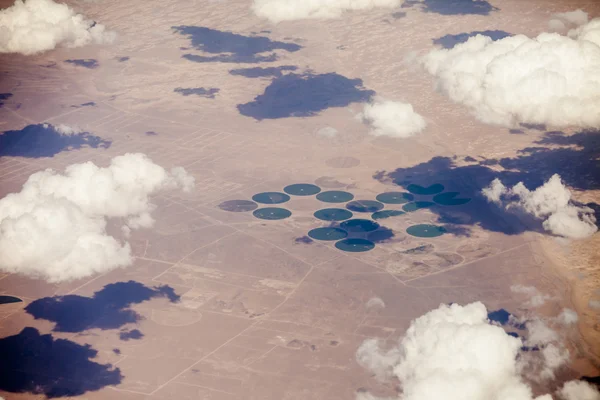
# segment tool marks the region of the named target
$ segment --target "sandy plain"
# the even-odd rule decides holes
[[[578,155],[564,160],[569,171],[561,171],[555,159],[526,158],[526,151],[549,135],[533,126],[517,134],[478,122],[468,111],[435,91],[433,79],[419,68],[404,61],[413,50],[421,54],[433,47],[432,39],[474,31],[497,30],[534,36],[545,30],[550,14],[582,8],[593,16],[600,16],[600,5],[594,1],[491,1],[499,9],[486,15],[442,15],[411,8],[346,13],[342,19],[297,21],[273,25],[250,14],[248,1],[126,1],[74,2],[77,9],[119,33],[114,45],[55,50],[36,57],[5,55],[0,58],[0,92],[12,94],[0,109],[0,128],[5,133],[43,122],[78,126],[111,143],[107,148],[62,149],[49,157],[1,156],[0,161],[1,196],[18,190],[32,172],[90,160],[105,166],[113,156],[142,151],[163,167],[182,166],[196,178],[196,190],[189,194],[169,193],[156,197],[155,227],[134,232],[130,240],[136,257],[133,266],[83,280],[55,285],[4,273],[0,280],[0,294],[18,296],[25,302],[0,306],[0,338],[16,335],[27,327],[98,351],[92,362],[119,368],[121,377],[79,374],[66,375],[58,387],[81,387],[78,399],[347,399],[365,388],[376,395],[394,395],[394,385],[379,382],[356,363],[354,354],[363,340],[376,336],[392,341],[400,337],[411,321],[441,303],[483,301],[490,310],[504,309],[516,314],[527,312],[524,296],[509,292],[512,284],[530,285],[553,297],[539,313],[552,316],[565,307],[575,308],[581,317],[578,328],[565,332],[573,357],[571,366],[560,378],[598,375],[600,362],[598,312],[589,301],[598,300],[597,239],[571,244],[527,230],[511,232],[477,194],[490,180],[490,172],[502,167],[493,160],[513,160],[511,167],[547,176],[554,172],[588,174],[586,161]],[[380,222],[394,234],[381,240],[371,252],[343,253],[328,242],[306,240],[308,230],[327,225],[311,215],[325,206],[314,197],[294,197],[282,206],[293,212],[289,219],[270,221],[256,219],[251,212],[228,212],[218,206],[228,200],[249,200],[258,192],[277,191],[292,183],[314,183],[324,190],[347,190],[358,199],[373,199],[382,192],[404,190],[395,183],[408,180],[424,186],[436,183],[473,200],[467,205],[422,210]],[[259,119],[240,114],[235,105],[249,103],[276,78],[251,78],[229,73],[236,68],[288,66],[318,74],[336,73],[349,79],[362,79],[362,87],[387,98],[411,103],[430,123],[423,133],[407,140],[368,136],[368,128],[355,118],[362,105],[326,106],[309,116]],[[110,312],[73,327],[70,318],[62,328],[50,318],[37,318],[23,309],[42,297],[73,295],[93,299],[110,284],[121,284],[119,291],[136,287],[136,282],[149,288],[167,284],[181,300],[155,292],[142,301],[133,299],[122,308],[138,315],[117,323]],[[273,62],[195,62],[181,55],[195,53],[190,38],[174,31],[173,26],[195,26],[299,45],[298,51],[275,50],[279,57]],[[414,238],[404,232],[409,225],[439,222],[446,221],[451,233],[435,238]],[[176,88],[218,88],[213,97],[182,95]],[[600,202],[598,191],[579,190],[574,197],[582,201]],[[43,394],[0,391],[6,399],[43,398]],[[383,300],[386,308],[366,308],[366,303],[375,296]],[[96,60],[97,68],[63,62],[68,60]],[[336,84],[325,88],[327,102],[335,103]],[[289,108],[311,107],[290,95]],[[329,126],[339,131],[333,138],[321,133]],[[24,376],[44,375],[43,371],[26,369]],[[547,144],[548,149],[568,146]]]

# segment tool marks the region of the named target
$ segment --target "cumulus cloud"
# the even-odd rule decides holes
[[[451,49],[435,49],[425,56],[422,61],[427,71],[436,77],[438,89],[456,102],[466,105],[483,122],[510,127],[514,127],[521,123],[542,124],[557,127],[577,126],[587,128],[600,128],[600,19],[595,19],[563,35],[556,33],[543,33],[535,38],[517,35],[494,41],[489,37],[478,35]],[[560,16],[556,21],[583,21],[582,15],[578,13]]]
[[[104,25],[98,24],[77,13],[66,4],[57,3],[52,0],[16,0],[13,6],[0,11],[0,53],[20,53],[26,55],[31,55],[54,49],[58,46],[69,47],[80,47],[92,43],[110,43],[115,39],[116,34],[106,29]]]
[[[565,308],[559,315],[557,318],[558,321],[564,325],[570,325],[574,324],[578,322],[578,315],[575,311],[571,309]]]
[[[559,394],[563,400],[600,400],[600,392],[594,387],[588,383],[583,381],[569,381],[560,389]]]
[[[532,192],[521,182],[511,188],[505,187],[499,179],[492,181],[489,187],[482,189],[483,195],[491,202],[511,212],[523,213],[542,221],[543,228],[553,234],[569,238],[585,238],[597,232],[593,210],[587,207],[580,207],[571,203],[571,193],[562,182],[559,175],[555,174],[546,182]]]
[[[73,127],[65,124],[59,124],[57,125],[52,125],[53,129],[60,134],[66,136],[71,136],[83,132],[83,130],[77,127]],[[50,124],[45,123],[43,126],[45,128],[50,128]]]
[[[149,197],[163,190],[181,189],[189,192],[194,186],[194,178],[189,176],[182,167],[173,168],[170,173],[144,155],[129,153],[112,159],[109,167],[101,168],[90,162],[68,166],[63,174],[50,169],[31,175],[20,192],[10,194],[0,200],[0,271],[43,278],[51,282],[69,281],[131,264],[131,249],[128,243],[121,243],[106,232],[107,218],[120,218],[128,229],[150,227],[154,221],[151,214],[155,207]]]
[[[363,10],[380,7],[385,8],[399,7],[403,0],[254,0],[252,8],[256,15],[276,23],[283,21],[306,19],[324,19],[340,17],[344,11],[357,10]]]
[[[490,323],[486,307],[480,301],[465,306],[444,304],[413,321],[405,334],[391,350],[382,350],[380,342],[374,339],[366,340],[357,351],[357,361],[381,378],[393,376],[399,380],[402,391],[398,398],[402,400],[437,400],[441,399],[456,400],[552,400],[552,395],[548,394],[534,397],[532,390],[523,377],[524,370],[531,370],[531,363],[524,364],[522,356],[526,353],[538,358],[545,368],[538,372],[554,371],[565,362],[568,352],[555,342],[558,336],[549,332],[549,328],[542,322],[527,325],[529,337],[526,341],[507,334],[500,326]],[[563,388],[559,394],[569,400],[583,400],[588,398],[568,397],[579,390],[594,390],[590,387],[583,388],[582,384],[569,382]],[[541,346],[541,352],[525,352],[523,345]],[[375,396],[359,393],[358,399],[376,399]]]
[[[379,99],[374,102],[365,105],[363,111],[359,116],[363,121],[371,126],[370,134],[376,136],[387,136],[400,138],[404,138],[412,136],[424,130],[427,124],[423,117],[414,111],[413,106],[406,103],[390,101]]]
[[[548,24],[551,31],[563,31],[570,28],[574,28],[588,23],[589,19],[588,14],[582,10],[580,9],[574,11],[554,14]]]

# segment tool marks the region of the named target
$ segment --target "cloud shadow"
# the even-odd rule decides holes
[[[243,76],[249,78],[270,77],[274,77],[278,78],[283,76],[283,71],[294,71],[298,69],[296,66],[290,66],[288,65],[284,66],[263,68],[261,67],[235,69],[228,72],[233,75]]]
[[[174,92],[179,93],[184,96],[196,95],[202,97],[207,98],[214,99],[216,94],[221,90],[217,88],[205,88],[201,87],[195,88],[183,88],[179,87],[179,88],[174,89]]]
[[[438,45],[445,49],[450,49],[458,44],[463,43],[469,40],[469,38],[479,35],[490,37],[494,41],[500,40],[513,35],[509,33],[504,31],[498,30],[487,30],[485,31],[475,31],[466,33],[454,34],[448,34],[439,38],[432,40],[435,45]]]
[[[363,89],[361,79],[349,79],[336,73],[316,74],[309,73],[301,74],[291,73],[274,79],[261,95],[257,96],[254,101],[236,106],[240,113],[258,120],[292,117],[307,117],[316,115],[321,111],[333,107],[344,107],[352,103],[369,101],[375,95],[375,91]]]
[[[498,8],[491,5],[488,1],[482,0],[406,0],[401,7],[406,8],[418,5],[423,12],[429,12],[444,15],[489,15],[491,12],[500,10]]]
[[[71,396],[78,396],[90,391],[96,391],[104,387],[121,383],[123,376],[118,368],[114,368],[109,364],[100,364],[91,360],[96,357],[97,352],[88,345],[81,345],[65,339],[55,339],[49,334],[41,335],[36,328],[26,327],[18,334],[0,339],[0,390],[13,393],[29,393],[37,395],[44,395],[48,398],[55,398]]]
[[[98,67],[99,65],[96,59],[68,59],[64,62],[69,63],[78,66],[84,67],[90,69],[94,69]]]
[[[221,31],[205,27],[195,26],[172,26],[175,32],[189,37],[192,47],[202,52],[216,55],[210,56],[188,54],[184,54],[182,57],[195,62],[251,63],[268,62],[272,62],[278,60],[278,55],[273,51],[278,50],[283,50],[289,52],[296,52],[302,48],[299,44],[277,41],[273,41],[267,37],[261,36],[246,36],[225,31]]]
[[[74,150],[85,147],[96,148],[110,148],[111,142],[85,132],[69,135],[64,135],[58,132],[52,125],[43,124],[27,125],[23,130],[16,130],[6,131],[0,135],[0,156],[9,156],[35,158],[46,157],[51,157],[63,151]]]
[[[9,98],[13,96],[13,94],[11,93],[0,93],[0,107],[1,109],[4,105],[4,101],[9,99]]]
[[[466,165],[457,158],[443,157],[435,157],[426,162],[407,168],[401,168],[391,171],[378,171],[373,178],[385,183],[392,183],[405,188],[412,183],[427,185],[440,182],[446,185],[446,190],[458,190],[461,196],[473,198],[466,206],[431,206],[430,210],[438,215],[438,223],[452,223],[454,228],[463,227],[463,234],[467,233],[471,226],[477,225],[486,230],[512,235],[519,234],[527,230],[547,233],[543,228],[540,221],[528,216],[508,212],[488,202],[481,194],[482,189],[498,178],[507,186],[512,186],[522,181],[530,190],[539,187],[554,174],[559,174],[566,185],[576,190],[600,190],[600,136],[598,132],[588,131],[566,136],[561,132],[549,132],[537,142],[540,146],[526,148],[519,151],[517,156],[511,158],[485,159],[469,156],[464,159],[470,163]],[[453,210],[468,215],[467,219],[456,217]],[[592,202],[588,206],[596,210],[599,206]]]
[[[132,281],[108,284],[100,291],[94,293],[93,297],[87,297],[76,295],[70,295],[41,298],[29,304],[24,310],[36,319],[44,319],[55,323],[54,332],[82,332],[86,330],[96,328],[104,330],[121,328],[124,324],[134,323],[140,320],[141,316],[129,307],[134,304],[138,304],[153,298],[164,297],[173,302],[177,302],[179,297],[170,286],[163,286],[150,288],[140,283]]]

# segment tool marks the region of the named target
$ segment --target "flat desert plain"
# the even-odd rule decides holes
[[[130,400],[145,399],[352,399],[367,392],[379,397],[398,397],[397,380],[379,378],[358,362],[355,354],[365,340],[379,337],[383,346],[392,347],[415,319],[443,304],[482,302],[498,323],[520,335],[527,335],[508,323],[509,317],[554,319],[565,308],[577,311],[578,322],[559,328],[560,344],[569,351],[569,362],[543,383],[530,383],[538,395],[551,392],[570,379],[600,375],[598,235],[582,240],[565,240],[515,221],[483,198],[480,191],[504,170],[539,185],[558,172],[572,189],[574,199],[586,203],[599,203],[598,137],[567,129],[558,134],[535,124],[512,130],[478,121],[465,107],[436,90],[434,78],[415,60],[434,48],[452,47],[473,32],[496,31],[495,35],[522,34],[533,37],[546,30],[552,14],[582,9],[592,17],[600,16],[600,5],[597,1],[490,0],[490,10],[470,12],[469,1],[455,3],[463,12],[434,12],[409,2],[402,7],[348,11],[336,18],[270,22],[253,14],[249,0],[69,1],[69,6],[118,33],[114,43],[56,49],[35,55],[3,54],[0,58],[0,162],[1,196],[20,191],[31,174],[50,168],[62,172],[68,166],[88,161],[105,168],[115,156],[141,152],[167,170],[180,165],[196,180],[193,191],[169,190],[152,195],[154,225],[124,232],[118,219],[108,219],[107,233],[131,244],[132,265],[56,284],[18,273],[1,274],[0,293],[23,301],[0,305],[0,395],[7,399],[53,398]],[[427,127],[412,137],[374,136],[359,116],[366,101],[375,96],[410,103],[427,122]],[[85,134],[59,135],[42,125],[76,127]],[[345,223],[348,213],[364,222]]]

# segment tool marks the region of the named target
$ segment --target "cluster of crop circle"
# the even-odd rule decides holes
[[[323,241],[336,241],[335,246],[342,251],[357,252],[369,251],[375,247],[375,243],[368,239],[348,236],[358,236],[379,230],[380,225],[375,221],[401,215],[435,205],[459,205],[467,203],[470,199],[458,198],[458,192],[450,192],[442,193],[445,187],[439,183],[426,187],[413,184],[407,186],[408,192],[387,192],[379,194],[375,200],[354,200],[354,194],[344,191],[334,190],[322,192],[318,186],[311,184],[292,184],[284,188],[282,192],[262,192],[253,196],[252,201],[246,200],[232,200],[221,203],[219,207],[224,210],[235,212],[247,212],[252,211],[256,218],[267,220],[278,220],[290,217],[293,213],[287,209],[275,206],[289,201],[292,196],[315,196],[319,200],[326,203],[346,203],[345,208],[338,207],[321,209],[314,213],[314,217],[320,220],[340,224],[336,227],[324,227],[313,229],[308,232],[308,236],[313,239]],[[425,224],[409,226],[406,231],[410,235],[418,237],[436,237],[445,233],[445,229],[440,226]],[[353,218],[353,212],[360,213],[371,213],[371,219]],[[433,195],[432,201],[415,200],[415,195],[425,196]],[[395,205],[403,205],[402,210],[390,209],[384,209],[386,204]],[[271,205],[259,208],[258,204]]]

